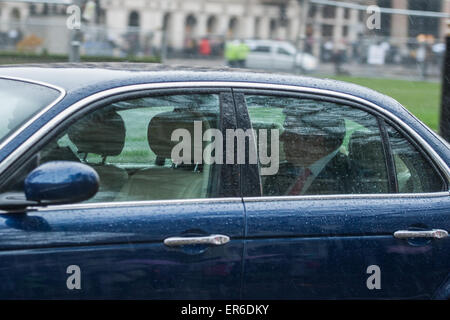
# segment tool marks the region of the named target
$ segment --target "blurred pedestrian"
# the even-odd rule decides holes
[[[236,41],[228,41],[230,42],[226,42],[225,49],[225,58],[227,61],[227,65],[231,67],[238,67],[238,42]]]
[[[243,41],[239,41],[239,43],[237,47],[237,57],[238,67],[241,68],[245,68],[246,64],[246,60],[250,49],[247,44]]]
[[[208,38],[202,38],[200,42],[199,49],[199,53],[203,56],[210,56],[211,54],[211,47],[210,42]]]

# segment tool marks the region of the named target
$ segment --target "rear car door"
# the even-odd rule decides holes
[[[244,214],[235,167],[202,161],[203,151],[211,140],[204,140],[203,132],[209,129],[221,131],[235,128],[235,113],[230,89],[184,89],[151,91],[156,85],[148,85],[148,90],[130,93],[123,87],[121,95],[105,92],[101,101],[85,106],[81,104],[76,114],[69,116],[40,139],[36,138],[34,146],[3,173],[1,192],[22,191],[24,178],[36,165],[53,161],[72,161],[87,164],[96,170],[100,178],[100,190],[93,198],[83,203],[35,208],[28,208],[26,212],[0,212],[0,298],[124,298],[183,299],[238,298],[240,294],[243,246]],[[174,161],[172,149],[183,140],[188,146],[182,151],[182,161]],[[177,128],[181,134],[173,138]]]
[[[247,222],[244,261],[244,284],[242,297],[247,299],[276,298],[284,299],[389,298],[403,299],[440,297],[450,272],[450,239],[444,235],[450,230],[450,201],[448,185],[448,172],[398,123],[366,106],[347,100],[303,93],[234,89],[241,125],[254,130],[261,165],[248,165],[243,172],[243,190]],[[264,130],[278,131],[276,135],[260,134]],[[267,137],[273,141],[279,135],[279,145],[272,143]],[[268,144],[268,150],[259,151]]]

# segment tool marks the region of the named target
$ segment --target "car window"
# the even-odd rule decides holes
[[[261,142],[266,136],[275,139],[272,134],[260,135],[263,130],[278,131],[279,145],[267,140],[268,150],[263,150],[269,154],[274,154],[273,147],[279,147],[279,167],[277,173],[270,169],[270,174],[261,174],[263,196],[311,195],[320,194],[338,194],[389,193],[389,184],[385,154],[377,118],[362,110],[345,105],[316,100],[287,97],[256,95],[246,95],[246,101],[253,130],[258,137],[258,155],[261,155],[260,148],[265,146]],[[265,166],[260,159],[261,170]]]
[[[0,143],[36,114],[57,99],[60,94],[60,92],[54,89],[41,85],[14,80],[0,79],[0,101],[2,101],[2,106],[0,109]]]
[[[208,165],[202,151],[209,142],[196,139],[196,130],[204,131],[210,128],[219,128],[219,96],[215,94],[193,94],[189,95],[171,95],[136,99],[117,102],[86,115],[71,125],[61,134],[49,143],[39,152],[40,164],[47,162],[60,160],[81,162],[89,165],[96,170],[100,178],[100,190],[89,202],[180,199],[205,198],[213,196],[212,186],[216,185],[214,164]],[[187,147],[181,150],[175,148],[183,143]],[[173,133],[178,129],[182,130],[180,134]],[[194,157],[200,151],[200,158]],[[179,157],[174,159],[173,154]],[[180,151],[173,153],[174,149]]]
[[[277,52],[279,54],[290,56],[293,55],[285,49],[281,47],[278,47]]]
[[[386,125],[389,136],[390,144],[395,165],[398,187],[400,193],[421,193],[445,191],[445,186],[443,180],[425,157],[418,151],[416,147],[412,144],[395,129],[391,125]]]
[[[269,46],[257,46],[253,48],[252,47],[251,52],[264,53],[270,53],[271,51],[271,47]]]

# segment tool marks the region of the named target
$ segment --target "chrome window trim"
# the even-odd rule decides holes
[[[409,194],[405,193],[389,194],[353,194],[331,195],[316,195],[294,196],[280,196],[258,197],[250,197],[238,198],[234,197],[226,198],[206,198],[184,199],[162,200],[131,201],[115,202],[80,203],[76,204],[57,205],[46,207],[30,207],[30,212],[43,212],[65,210],[80,210],[106,208],[123,207],[158,206],[161,205],[186,204],[230,203],[255,202],[290,201],[297,201],[301,200],[305,201],[324,200],[341,200],[364,199],[386,199],[425,198],[431,198],[446,197],[450,196],[450,192],[444,191],[445,192],[425,193],[415,193]]]
[[[124,86],[106,90],[96,93],[81,100],[73,104],[54,117],[11,153],[0,165],[0,175],[6,169],[35,143],[43,137],[61,122],[79,110],[88,105],[101,99],[128,92],[132,92],[155,89],[198,88],[202,87],[207,88],[222,87],[245,88],[275,90],[315,94],[323,95],[340,98],[368,106],[383,114],[401,127],[417,141],[425,150],[445,176],[448,186],[450,181],[450,171],[447,165],[427,142],[417,133],[394,114],[369,101],[362,98],[351,95],[330,90],[290,85],[271,84],[254,82],[211,81],[184,81],[178,82],[150,83]],[[417,194],[384,194],[384,196],[410,197]],[[383,196],[383,194],[365,194],[361,197],[378,197]],[[355,197],[355,195],[337,195],[333,198],[340,197]],[[426,193],[426,195],[442,194],[442,192],[435,193]],[[295,199],[296,197],[287,196],[288,199]],[[299,196],[303,200],[306,196]],[[446,190],[443,194],[448,194]],[[115,205],[118,203],[111,202]]]
[[[45,113],[58,103],[65,97],[66,93],[65,89],[60,87],[43,82],[18,77],[2,76],[0,74],[0,79],[10,80],[24,82],[38,85],[50,88],[56,90],[60,92],[59,96],[51,103],[45,107],[21,126],[8,137],[0,144],[0,151],[4,147],[9,143],[22,132],[30,125]]]
[[[161,200],[130,201],[114,202],[81,203],[75,204],[57,205],[46,207],[30,207],[30,209],[40,212],[43,211],[74,210],[85,209],[108,208],[119,207],[128,207],[151,206],[169,205],[184,204],[197,204],[220,203],[242,203],[242,198],[231,197],[229,198],[205,198],[183,199]]]
[[[243,198],[245,202],[286,201],[310,200],[340,200],[363,199],[385,199],[387,198],[392,199],[419,198],[429,198],[446,197],[450,196],[450,191],[441,191],[443,192],[423,193],[395,193],[391,194],[387,193],[383,194],[353,194],[331,195],[311,195],[289,196],[279,196],[245,197]]]

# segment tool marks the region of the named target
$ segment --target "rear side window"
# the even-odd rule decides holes
[[[418,193],[437,192],[445,190],[445,184],[443,180],[433,167],[429,161],[418,151],[416,147],[405,138],[394,128],[386,124],[389,137],[391,150],[394,161],[399,193]]]
[[[267,142],[267,153],[273,157],[270,166],[274,167],[273,161],[278,161],[278,171],[270,170],[270,174],[261,174],[263,196],[315,195],[324,194],[352,194],[389,193],[389,183],[386,160],[378,121],[376,117],[362,110],[350,106],[317,100],[289,97],[254,95],[246,95],[246,101],[253,130],[260,139],[266,138],[261,134],[265,130],[278,132],[278,145],[273,140],[277,135],[266,134],[271,140]],[[260,170],[268,165],[260,160]],[[273,156],[278,151],[278,160]],[[266,153],[258,150],[259,155]],[[258,148],[262,146],[259,139]]]

